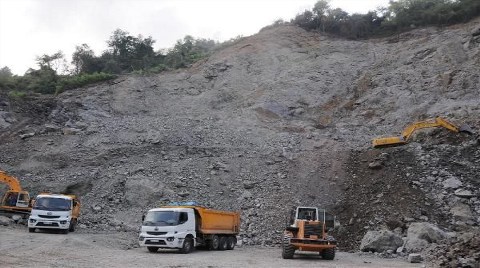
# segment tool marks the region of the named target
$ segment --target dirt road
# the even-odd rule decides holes
[[[315,254],[296,255],[294,260],[285,260],[280,257],[281,248],[245,247],[238,247],[231,251],[210,251],[198,250],[186,256],[170,250],[166,250],[155,253],[149,253],[146,249],[134,247],[136,243],[136,235],[122,232],[95,234],[82,231],[66,235],[57,233],[45,232],[28,233],[27,228],[13,227],[0,227],[0,267],[137,267],[302,267],[306,266],[329,267],[421,267],[421,264],[411,264],[401,259],[383,259],[372,256],[362,255],[352,253],[338,252],[334,261],[323,260]]]

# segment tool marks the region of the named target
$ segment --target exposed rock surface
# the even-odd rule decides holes
[[[407,145],[395,148],[371,149],[371,139],[380,136],[398,136],[408,123],[440,115],[457,124],[467,123],[478,133],[480,124],[479,90],[480,76],[480,42],[476,33],[479,20],[467,24],[440,29],[434,28],[417,29],[391,38],[357,41],[351,41],[325,36],[290,26],[270,28],[217,52],[209,58],[187,69],[149,76],[125,75],[115,81],[63,93],[56,97],[32,96],[22,100],[8,98],[6,90],[0,90],[0,168],[19,178],[23,186],[33,195],[46,190],[56,192],[67,191],[79,194],[82,201],[81,227],[93,230],[121,230],[137,232],[141,216],[147,209],[170,201],[193,200],[218,209],[240,210],[242,214],[241,235],[245,244],[278,244],[288,210],[294,205],[308,205],[324,207],[334,212],[342,225],[335,234],[341,248],[357,250],[366,231],[386,228],[403,237],[414,222],[428,222],[449,231],[476,234],[480,223],[480,143],[477,137],[436,128],[418,131]],[[465,261],[476,258],[468,247],[477,243],[472,239],[468,242],[456,241]]]
[[[9,225],[14,221],[10,218],[5,216],[1,216],[0,214],[0,225],[7,226]]]
[[[386,230],[382,230],[378,231],[368,231],[363,238],[360,246],[360,250],[364,251],[381,252],[385,252],[389,250],[395,251],[403,245],[403,241],[401,237],[394,233],[390,231]]]
[[[405,243],[405,249],[409,252],[413,252],[415,253],[420,252],[424,249],[431,243],[436,243],[441,242],[441,240],[445,239],[449,236],[447,234],[436,226],[432,224],[428,223],[412,223],[409,227],[407,233],[407,237]]]

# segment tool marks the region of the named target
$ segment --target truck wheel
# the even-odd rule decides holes
[[[70,232],[74,232],[75,231],[76,223],[76,219],[73,219],[70,223],[69,230]]]
[[[148,251],[154,253],[158,251],[158,247],[147,247]]]
[[[31,233],[35,232],[35,228],[28,228],[29,232]]]
[[[218,249],[221,250],[226,250],[227,248],[227,239],[229,239],[225,236],[221,236],[219,240],[219,245]]]
[[[334,260],[335,256],[335,248],[330,248],[323,250],[321,253],[322,258],[326,260]]]
[[[295,251],[295,247],[290,243],[290,238],[288,235],[284,235],[284,236],[282,244],[282,255],[283,259],[293,259]]]
[[[213,235],[211,241],[209,241],[209,249],[212,250],[218,250],[219,246],[219,237],[217,235]]]
[[[231,236],[227,238],[227,248],[225,249],[229,250],[233,250],[237,242],[235,237],[233,236]]]
[[[181,247],[180,252],[183,254],[187,254],[193,251],[194,247],[194,243],[192,239],[193,238],[188,237],[186,238],[185,239],[182,248]]]

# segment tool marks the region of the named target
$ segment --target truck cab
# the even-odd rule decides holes
[[[139,242],[140,246],[146,246],[150,252],[156,252],[160,248],[176,248],[181,249],[184,251],[191,251],[195,245],[196,232],[195,229],[196,223],[195,216],[195,212],[193,208],[156,208],[148,211],[145,217],[144,217],[139,238]]]
[[[40,194],[35,198],[30,216],[28,220],[28,224],[29,232],[33,232],[37,229],[56,229],[60,230],[64,233],[73,232],[75,229],[80,211],[80,204],[75,195],[51,194]]]

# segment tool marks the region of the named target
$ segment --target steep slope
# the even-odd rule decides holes
[[[83,227],[94,229],[112,229],[136,231],[144,210],[168,201],[195,200],[209,206],[242,211],[242,234],[245,243],[269,244],[278,242],[289,209],[296,205],[312,205],[333,209],[338,215],[343,227],[338,234],[342,247],[355,249],[366,230],[397,221],[402,226],[411,220],[427,220],[449,228],[457,226],[450,210],[455,202],[467,205],[472,217],[461,224],[472,227],[479,225],[480,203],[476,197],[464,199],[454,196],[453,189],[443,189],[444,181],[453,177],[462,182],[462,187],[478,196],[479,145],[473,137],[434,130],[417,136],[411,144],[398,148],[372,150],[369,144],[374,136],[399,134],[403,126],[415,120],[441,115],[457,123],[467,123],[475,129],[479,126],[478,85],[480,77],[480,38],[471,34],[478,22],[445,29],[422,29],[385,39],[362,41],[349,41],[307,32],[292,26],[268,28],[229,47],[188,69],[152,76],[124,76],[111,83],[66,92],[53,99],[41,100],[50,106],[38,105],[38,99],[22,102],[2,101],[0,117],[2,131],[0,168],[18,176],[29,190],[34,193],[47,189],[54,191],[73,191],[80,194],[84,205]],[[379,161],[381,169],[369,169],[369,163]],[[33,108],[38,106],[46,110],[43,117]]]

